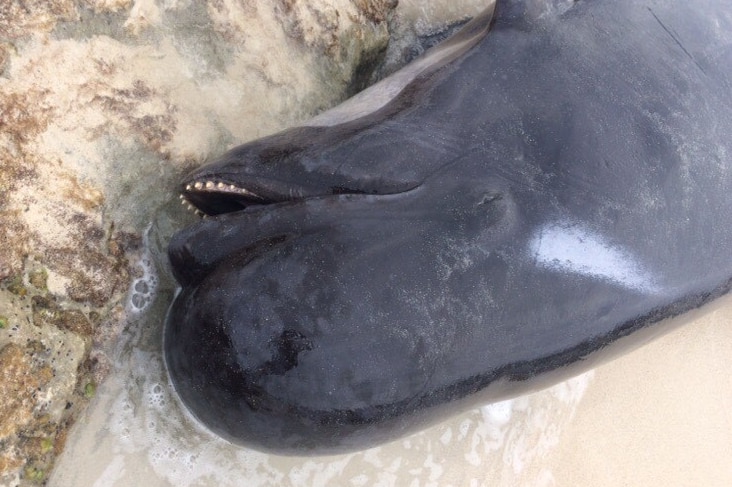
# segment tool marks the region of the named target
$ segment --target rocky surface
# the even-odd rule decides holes
[[[0,337],[0,485],[44,484],[55,457],[63,448],[69,426],[78,418],[109,369],[108,349],[122,330],[131,309],[141,311],[146,305],[145,293],[129,294],[146,268],[140,262],[142,235],[156,210],[175,199],[175,184],[182,172],[235,144],[276,131],[333,104],[369,82],[374,65],[384,57],[389,37],[388,21],[396,0],[279,0],[268,2],[217,0],[198,2],[187,0],[80,0],[30,1],[10,0],[0,3]]]

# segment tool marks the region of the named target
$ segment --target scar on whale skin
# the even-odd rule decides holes
[[[614,2],[553,0],[498,1],[454,36],[393,77],[305,125],[239,146],[190,174],[181,184],[182,201],[207,217],[178,232],[169,243],[170,265],[181,288],[170,308],[164,332],[164,352],[171,379],[183,402],[205,426],[233,443],[282,454],[328,454],[363,449],[408,435],[467,409],[540,389],[593,367],[670,330],[667,318],[697,307],[729,291],[732,274],[732,34],[732,20],[719,0],[689,2],[622,0]]]

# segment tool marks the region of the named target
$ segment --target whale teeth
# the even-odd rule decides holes
[[[199,209],[194,205],[182,194],[180,194],[179,197],[181,205],[186,206],[187,210],[192,212],[196,215],[200,217],[205,218],[208,216],[203,211]]]
[[[227,183],[220,181],[209,180],[205,181],[195,181],[197,182],[187,184],[185,188],[188,191],[196,190],[199,191],[219,191],[223,193],[230,193],[242,195],[253,198],[263,199],[261,196],[247,189],[239,187],[234,184]],[[185,197],[181,196],[182,200]]]

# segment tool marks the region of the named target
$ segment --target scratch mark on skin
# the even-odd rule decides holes
[[[692,55],[684,46],[679,39],[675,33],[665,25],[653,11],[650,7],[647,7],[649,12],[652,14],[655,19],[659,24],[674,41],[681,49],[694,63],[705,75],[707,74],[704,69]]]

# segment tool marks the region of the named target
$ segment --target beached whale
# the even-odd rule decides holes
[[[169,311],[164,334],[165,359],[174,386],[188,409],[214,432],[235,443],[284,454],[324,454],[365,448],[406,435],[467,409],[539,389],[583,371],[670,331],[665,320],[729,292],[732,272],[732,14],[725,0],[499,1],[453,37],[384,82],[305,125],[238,147],[188,176],[182,184],[182,199],[209,217],[176,233],[169,246],[170,263],[181,289]]]

